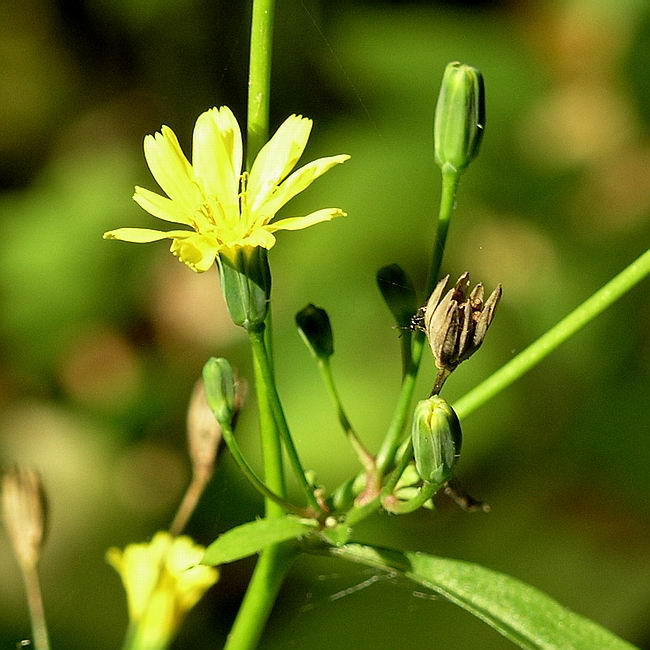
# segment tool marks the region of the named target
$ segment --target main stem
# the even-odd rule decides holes
[[[266,547],[261,554],[225,646],[224,650],[252,650],[257,646],[291,562],[294,551],[289,544],[278,544]],[[271,58],[275,0],[253,0],[249,71],[249,89],[247,123],[247,170],[251,169],[254,158],[268,138]],[[281,442],[271,408],[268,391],[258,359],[254,363],[264,461],[265,481],[268,487],[281,497],[286,496],[282,458]],[[266,517],[278,517],[283,513],[280,505],[266,498]],[[267,346],[271,350],[270,327],[267,327]]]
[[[275,379],[267,349],[263,330],[249,331],[249,337],[256,367],[259,371],[259,377],[264,386],[265,397],[268,402],[279,435],[283,442],[291,465],[310,505],[316,514],[321,510],[311,487],[307,479],[296,448],[290,433],[276,386]]]
[[[249,172],[256,155],[268,139],[269,123],[270,88],[273,28],[275,9],[275,0],[253,0],[249,68],[249,87],[247,121],[247,150],[246,154],[247,168]]]

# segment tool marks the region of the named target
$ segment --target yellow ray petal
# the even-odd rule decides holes
[[[193,222],[187,215],[181,204],[144,188],[136,186],[133,198],[141,207],[154,216],[160,219],[171,222],[192,226]]]
[[[234,115],[225,106],[220,109],[214,108],[201,114],[197,120],[193,135],[193,162],[195,176],[202,186],[207,196],[216,198],[232,221],[238,214],[238,197],[242,150],[240,130]]]
[[[268,249],[272,248],[276,242],[275,237],[266,229],[260,229],[255,230],[248,236],[240,240],[240,245],[259,246]]]
[[[264,228],[270,232],[275,232],[279,230],[300,230],[324,221],[329,221],[337,217],[346,216],[345,212],[337,208],[325,208],[301,217],[293,217],[282,219],[276,222],[266,225]]]
[[[256,220],[260,219],[267,222],[276,214],[278,210],[292,198],[305,189],[315,180],[333,167],[344,162],[351,157],[346,154],[336,156],[321,158],[307,164],[292,173],[277,189],[265,204],[261,205],[254,216]]]
[[[248,182],[248,196],[252,198],[252,203],[248,204],[252,213],[256,212],[259,206],[267,200],[269,194],[277,184],[281,182],[297,163],[303,152],[310,134],[312,123],[310,119],[300,116],[292,115],[281,125],[271,139],[259,152],[253,164]]]
[[[183,239],[174,239],[170,248],[171,252],[195,272],[203,272],[209,269],[213,264],[221,246],[214,236],[204,235],[191,232],[191,236]]]
[[[136,243],[148,243],[168,238],[177,239],[183,239],[195,234],[191,231],[167,231],[167,232],[150,229],[138,228],[129,228],[127,227],[105,232],[103,236],[104,239],[112,239]]]
[[[202,200],[200,189],[194,181],[192,169],[181,149],[175,134],[169,127],[163,126],[161,131],[152,136],[146,136],[144,142],[144,150],[147,163],[154,177],[160,186],[170,198],[183,204],[188,211],[193,211]]]

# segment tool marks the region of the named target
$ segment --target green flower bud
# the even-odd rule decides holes
[[[312,354],[318,359],[326,360],[334,353],[333,340],[333,335],[329,318],[326,311],[311,304],[309,304],[296,314],[295,320],[300,334]]]
[[[205,395],[207,402],[218,422],[223,426],[230,426],[238,408],[238,399],[233,371],[227,359],[211,357],[205,364],[203,370],[203,379]]]
[[[416,293],[411,279],[397,263],[382,267],[377,273],[376,278],[379,289],[398,326],[404,328],[409,328],[413,317],[418,308]]]
[[[412,429],[412,438],[416,468],[419,475],[425,482],[442,484],[450,478],[454,467],[460,454],[462,439],[461,427],[457,416],[450,405],[443,399],[438,396],[434,396],[428,399],[420,401],[415,408]]]
[[[436,162],[444,172],[449,171],[461,172],[477,156],[485,125],[485,101],[483,77],[477,68],[457,62],[447,64],[443,78],[436,108],[434,132]]]
[[[262,329],[267,315],[271,288],[271,276],[268,261],[268,251],[261,247],[246,246],[231,249],[227,252],[221,252],[217,259],[220,275],[222,289],[230,315],[234,323],[248,330],[258,330]]]

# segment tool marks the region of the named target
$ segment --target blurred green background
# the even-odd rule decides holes
[[[339,430],[316,371],[293,326],[293,314],[310,301],[328,309],[335,329],[334,368],[352,420],[370,445],[379,445],[399,384],[399,337],[374,285],[374,273],[383,264],[399,261],[423,286],[440,188],[431,148],[434,102],[444,65],[455,58],[482,68],[486,81],[489,117],[482,152],[464,178],[443,268],[455,276],[467,269],[490,288],[502,281],[505,296],[485,347],[447,383],[447,398],[457,398],[503,364],[647,248],[650,237],[650,5],[644,0],[570,0],[507,2],[424,2],[279,0],[273,73],[272,127],[295,111],[316,121],[305,159],[348,152],[353,159],[321,179],[283,212],[291,216],[331,204],[346,209],[348,218],[280,237],[272,253],[277,365],[281,394],[304,461],[331,488],[357,469]],[[141,246],[102,241],[101,232],[120,226],[158,227],[130,198],[134,183],[157,190],[142,156],[142,137],[168,123],[188,152],[195,117],[210,106],[228,104],[243,123],[245,115],[249,3],[224,0],[25,0],[0,5],[0,284],[0,463],[33,463],[43,474],[51,503],[51,531],[41,566],[53,647],[69,650],[118,648],[126,625],[125,599],[117,576],[104,560],[106,547],[142,540],[169,524],[190,474],[184,443],[185,408],[194,381],[208,355],[227,356],[246,378],[252,375],[244,336],[227,321],[215,271],[196,276],[170,256],[164,243]],[[492,504],[491,514],[465,514],[443,498],[436,509],[402,517],[379,515],[356,530],[356,539],[475,561],[525,580],[641,647],[650,648],[650,410],[648,397],[650,304],[647,281],[501,396],[467,419],[459,476],[471,492]],[[292,571],[261,646],[265,648],[375,648],[505,649],[513,646],[467,614],[391,576],[323,559],[303,558]],[[187,530],[201,543],[261,512],[261,502],[223,452],[216,476]],[[190,615],[175,648],[197,650],[221,647],[253,562],[224,566],[221,580]],[[0,539],[0,648],[13,648],[30,633],[18,571],[4,535]],[[259,465],[255,409],[250,399],[237,428],[241,445]],[[434,368],[426,358],[418,394],[425,396]]]

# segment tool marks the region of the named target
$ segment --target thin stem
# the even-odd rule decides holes
[[[435,495],[442,486],[435,483],[425,483],[419,490],[418,494],[414,497],[404,502],[398,500],[388,501],[390,497],[384,498],[384,505],[386,509],[395,514],[407,514],[415,511],[420,508]]]
[[[269,545],[262,553],[256,565],[252,578],[235,622],[223,650],[254,650],[257,646],[282,584],[297,554],[295,547],[292,543]]]
[[[231,454],[246,477],[253,486],[265,497],[281,507],[285,511],[291,512],[303,517],[309,516],[308,512],[291,504],[268,488],[245,459],[239,447],[231,427],[222,422],[221,427],[224,440]]]
[[[50,650],[50,645],[44,609],[40,581],[36,565],[28,567],[23,567],[23,575],[29,611],[35,650]]]
[[[402,379],[406,376],[412,365],[412,331],[402,331],[400,337],[400,341],[402,365]]]
[[[249,68],[249,87],[247,121],[247,167],[249,171],[257,154],[268,139],[269,127],[269,115],[272,41],[275,9],[275,0],[253,0]]]
[[[271,406],[271,399],[269,395],[269,388],[265,380],[258,356],[253,353],[255,382],[260,421],[260,430],[265,477],[265,483],[269,489],[282,498],[286,497],[286,490],[283,467],[282,446],[281,441]],[[266,499],[266,517],[282,516],[283,510],[273,499]]]
[[[264,396],[267,402],[281,439],[286,449],[290,463],[305,493],[308,502],[316,514],[320,511],[320,507],[306,476],[296,448],[292,439],[277,390],[274,377],[268,356],[264,340],[264,333],[260,330],[250,330],[249,337],[256,368],[259,372],[259,378],[264,387]]]
[[[378,510],[381,505],[382,500],[390,497],[401,476],[412,458],[413,452],[412,440],[409,438],[403,446],[397,465],[383,487],[380,494],[376,495],[371,499],[366,502],[360,503],[356,503],[348,512],[346,516],[346,524],[351,526],[359,522]]]
[[[336,409],[339,422],[342,429],[348,440],[354,449],[361,463],[368,474],[374,474],[376,468],[375,459],[360,439],[349,420],[344,408],[333,378],[329,359],[319,358],[318,365],[320,372],[329,394]]]
[[[522,376],[565,341],[597,316],[650,273],[650,250],[648,250],[617,275],[578,307],[518,355],[488,378],[457,401],[453,406],[459,418],[466,417]]]
[[[400,442],[409,411],[424,346],[425,338],[423,332],[417,331],[413,337],[411,363],[409,368],[403,380],[397,406],[388,430],[377,457],[378,472],[379,476],[384,475],[391,465]],[[460,176],[457,172],[444,172],[442,178],[442,188],[437,229],[430,268],[427,283],[427,294],[431,293],[437,281],[442,261],[450,221],[455,205],[455,199]]]
[[[172,536],[176,536],[180,535],[189,520],[197,505],[210,477],[206,475],[198,475],[194,474],[170,526],[169,531]]]

